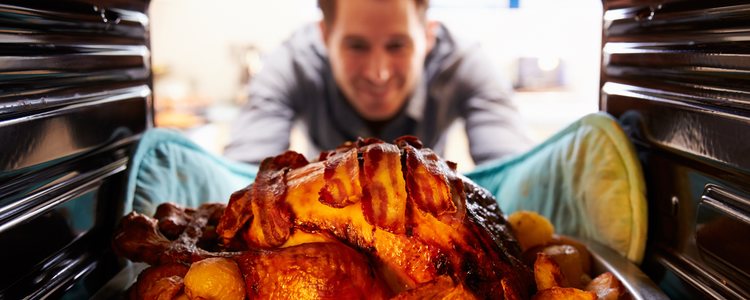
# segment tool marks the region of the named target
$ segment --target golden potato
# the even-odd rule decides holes
[[[570,288],[552,287],[552,288],[541,290],[533,296],[532,300],[597,300],[597,295],[592,292],[582,290],[574,288]]]
[[[192,264],[184,279],[185,289],[185,294],[191,299],[199,299],[214,300],[224,299],[228,300],[237,299],[241,300],[245,298],[245,284],[241,273],[238,266],[235,261],[227,258],[208,258]]]
[[[544,248],[542,252],[554,260],[558,265],[563,276],[562,287],[568,287],[583,288],[588,281],[588,277],[584,277],[585,273],[584,274],[581,256],[576,247],[569,245],[551,245]]]
[[[531,211],[516,211],[508,217],[508,221],[517,240],[524,251],[532,247],[540,245],[544,245],[551,241],[554,233],[554,227],[545,217]]]
[[[579,255],[581,259],[581,263],[583,270],[584,274],[591,274],[591,269],[592,259],[587,247],[583,244],[571,238],[564,235],[554,235],[552,240],[548,243],[554,245],[569,245],[575,247],[578,251]]]
[[[625,293],[625,289],[621,282],[610,272],[606,272],[601,274],[591,281],[585,288],[586,291],[594,292],[597,296],[599,300],[616,300],[621,298]]]
[[[534,274],[537,290],[543,290],[555,287],[563,287],[563,276],[557,263],[548,255],[542,252],[537,253],[537,258],[534,264]]]

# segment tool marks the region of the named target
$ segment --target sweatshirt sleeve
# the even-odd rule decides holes
[[[512,92],[508,80],[499,74],[488,57],[476,45],[463,51],[457,67],[455,77],[460,83],[458,97],[466,97],[460,101],[461,111],[465,120],[471,155],[476,164],[480,164],[492,160],[501,158],[528,150],[533,144],[520,114],[512,101]]]
[[[239,114],[232,124],[229,143],[225,149],[224,154],[227,158],[244,162],[257,164],[266,157],[276,155],[288,149],[290,142],[290,131],[295,118],[294,96],[298,88],[295,84],[296,70],[291,43],[286,43],[265,59],[262,70],[251,79],[248,102],[242,107]]]

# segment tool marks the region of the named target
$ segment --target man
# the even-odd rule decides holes
[[[249,104],[244,107],[233,128],[232,139],[225,152],[226,157],[256,164],[265,157],[279,154],[288,148],[291,127],[295,120],[301,120],[313,146],[312,155],[358,137],[376,137],[389,141],[406,134],[418,136],[425,145],[442,154],[445,144],[446,129],[458,118],[465,119],[471,154],[477,164],[526,150],[532,143],[524,131],[520,117],[510,101],[506,83],[498,76],[476,45],[459,42],[443,25],[426,20],[427,0],[318,0],[324,17],[318,26],[309,26],[296,33],[268,58],[262,71],[251,80]]]

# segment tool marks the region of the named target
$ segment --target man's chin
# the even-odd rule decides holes
[[[372,95],[368,95],[359,99],[361,105],[355,105],[360,116],[369,121],[379,122],[380,121],[387,121],[393,118],[398,112],[399,108],[393,106],[398,101],[393,99],[392,95],[384,95],[380,97],[373,97]]]
[[[381,114],[376,115],[370,114],[365,114],[361,116],[365,119],[365,120],[373,122],[380,122],[389,120],[392,116],[384,115],[379,115]]]
[[[361,116],[368,121],[376,122],[387,121],[393,118],[397,112],[398,111],[384,110],[376,110],[370,109],[368,110],[360,113]]]

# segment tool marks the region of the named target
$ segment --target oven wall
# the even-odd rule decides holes
[[[600,108],[618,117],[636,144],[646,177],[649,206],[649,232],[646,259],[642,267],[673,299],[727,298],[734,299],[750,297],[750,264],[747,259],[750,248],[750,5],[745,1],[654,1],[612,0],[604,2]]]
[[[111,253],[110,238],[116,221],[122,213],[125,175],[131,147],[142,132],[151,126],[151,76],[147,10],[148,0],[3,1],[0,5],[0,246],[0,299],[43,298],[87,298],[118,271],[122,263]]]

